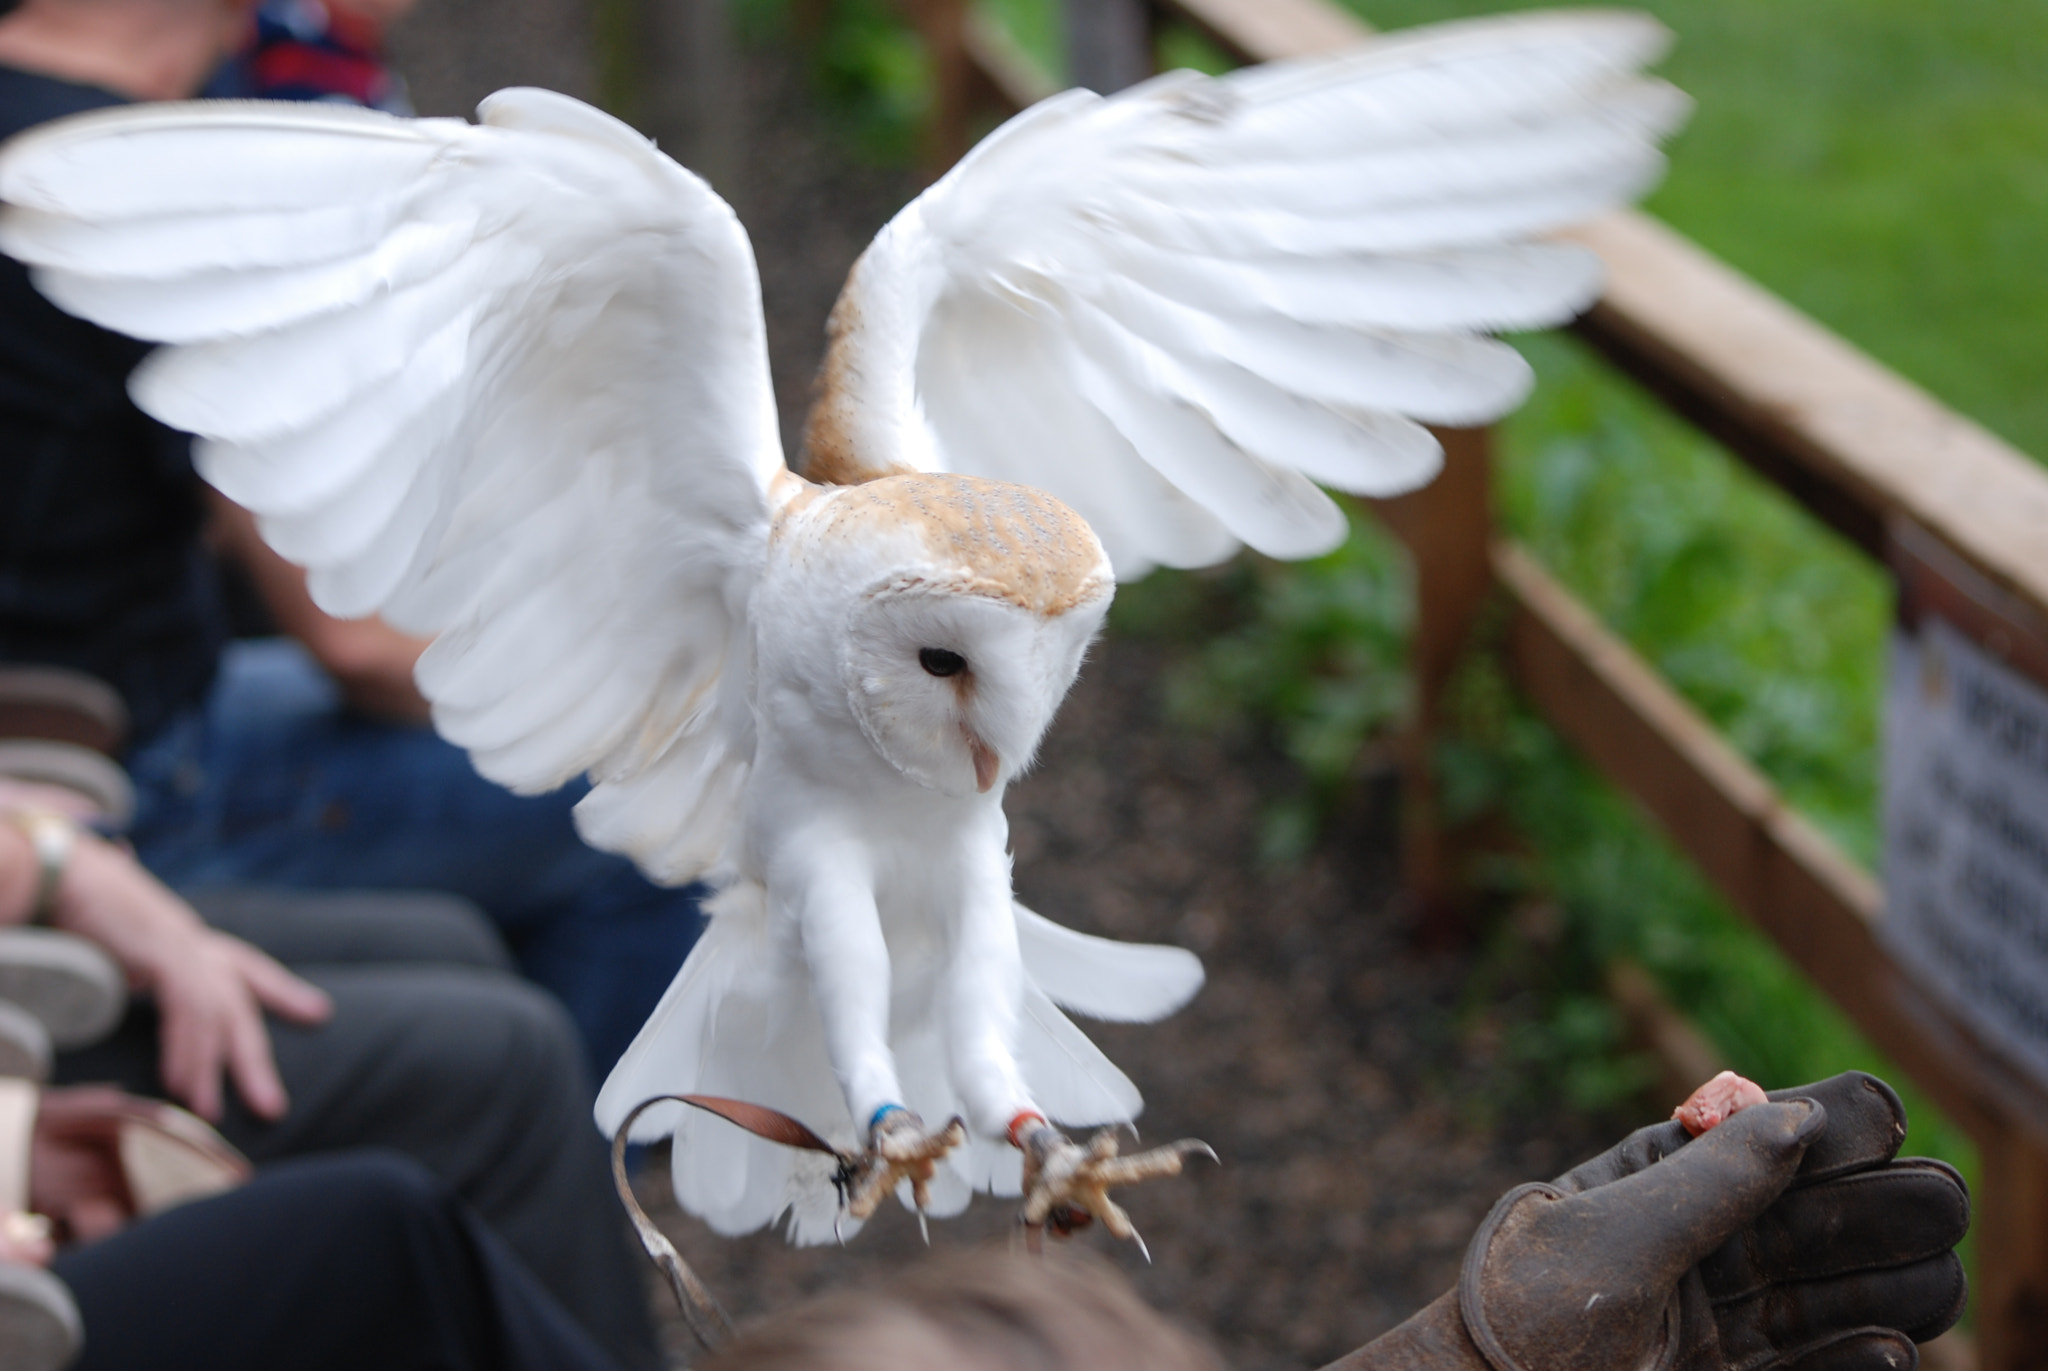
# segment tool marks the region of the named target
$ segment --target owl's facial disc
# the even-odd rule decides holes
[[[993,787],[1000,770],[1000,759],[996,752],[963,722],[962,731],[968,745],[979,792],[985,793]],[[919,663],[926,673],[935,677],[948,678],[959,676],[967,671],[968,663],[962,655],[949,649],[928,647],[919,650]]]
[[[1052,617],[948,581],[904,576],[869,591],[853,615],[843,666],[851,707],[871,745],[903,775],[927,788],[958,797],[990,792],[1027,767],[1106,609],[1108,594]]]
[[[1001,762],[999,756],[975,734],[967,730],[963,730],[969,745],[970,755],[974,766],[978,792],[985,793],[993,787],[1000,773]]]

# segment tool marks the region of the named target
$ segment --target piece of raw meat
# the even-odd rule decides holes
[[[1761,1087],[1731,1071],[1724,1070],[1697,1089],[1674,1111],[1672,1117],[1678,1120],[1692,1137],[1698,1137],[1743,1109],[1766,1101],[1766,1096]]]

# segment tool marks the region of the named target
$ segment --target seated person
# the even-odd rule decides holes
[[[627,1361],[606,1350],[463,1203],[418,1164],[393,1152],[357,1151],[287,1162],[265,1170],[239,1189],[150,1216],[102,1241],[56,1252],[0,1234],[0,1363],[16,1371],[58,1371],[59,1359],[32,1366],[9,1346],[7,1263],[46,1264],[68,1289],[82,1323],[82,1348],[69,1371],[132,1371],[155,1367],[204,1367],[214,1371],[616,1371],[659,1361]]]
[[[0,258],[0,514],[0,661],[68,665],[113,684],[134,718],[126,760],[140,795],[132,842],[147,867],[174,885],[227,884],[434,889],[463,895],[483,908],[502,930],[525,972],[564,1001],[585,1040],[593,1079],[608,1070],[657,1002],[702,926],[693,891],[655,888],[625,860],[585,848],[570,822],[581,784],[544,797],[516,798],[477,776],[463,754],[434,735],[410,674],[423,645],[375,621],[335,621],[312,605],[301,573],[262,548],[247,514],[203,488],[191,467],[190,439],[147,420],[127,399],[124,382],[146,347],[63,314],[36,293],[18,262]],[[0,138],[62,115],[129,101],[188,96],[243,35],[253,0],[28,0],[0,20]],[[214,546],[243,561],[284,639],[232,645]]]
[[[211,925],[118,847],[83,828],[74,831],[54,882],[33,830],[79,802],[59,789],[0,780],[0,925],[19,925],[33,916],[103,947],[142,997],[111,1040],[57,1056],[58,1081],[113,1082],[134,1093],[176,1099],[209,1120],[261,1168],[283,1160],[371,1144],[408,1153],[460,1195],[621,1366],[658,1366],[642,1276],[611,1189],[602,1143],[587,1123],[590,1087],[574,1031],[553,1000],[516,977],[490,926],[459,901],[435,897],[217,891],[200,895]]]
[[[389,25],[412,8],[412,0],[258,0],[253,31],[246,45],[218,70],[202,93],[209,98],[247,98],[347,103],[407,116],[413,113],[403,79],[384,58],[384,34]]]

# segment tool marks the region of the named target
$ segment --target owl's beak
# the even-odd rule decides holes
[[[978,789],[982,793],[987,793],[997,781],[1000,764],[1000,760],[996,752],[975,733],[963,725],[962,730],[968,743],[974,766]]]

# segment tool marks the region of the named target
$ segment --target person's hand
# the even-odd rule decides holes
[[[222,1113],[224,1071],[250,1110],[268,1121],[283,1117],[290,1105],[276,1067],[263,1014],[266,1009],[293,1023],[312,1024],[324,1021],[332,1009],[327,995],[255,948],[231,936],[202,926],[159,962],[145,988],[153,991],[159,1012],[160,1072],[166,1089],[204,1119],[217,1123]]]
[[[37,1212],[0,1213],[0,1265],[47,1266],[56,1252],[46,1219]]]
[[[1867,1074],[1851,1073],[1808,1087],[1775,1093],[1694,1140],[1675,1122],[1647,1128],[1553,1183],[1521,1186],[1495,1204],[1468,1251],[1460,1286],[1393,1331],[1336,1363],[1330,1371],[1608,1371],[1768,1371],[1899,1371],[1917,1360],[1913,1344],[1943,1333],[1961,1315],[1967,1288],[1954,1248],[1968,1228],[1968,1194],[1956,1172],[1936,1161],[1892,1159],[1905,1135],[1904,1111],[1890,1088]]]
[[[55,1240],[64,1243],[91,1243],[121,1230],[140,1216],[233,1188],[250,1178],[250,1163],[217,1135],[185,1111],[162,1101],[133,1096],[111,1086],[76,1086],[41,1090],[31,1138],[28,1202]]]
[[[266,1120],[283,1117],[289,1103],[274,1061],[263,1011],[301,1025],[323,1022],[332,1010],[327,995],[248,944],[207,927],[190,907],[153,878],[131,855],[88,834],[81,834],[57,892],[56,925],[97,943],[117,961],[135,989],[154,995],[159,1013],[160,1071],[166,1091],[210,1122],[221,1118],[225,1072],[250,1110]]]
[[[119,1231],[134,1218],[135,1205],[121,1165],[119,1142],[121,1092],[104,1085],[44,1090],[39,1105],[32,1144],[30,1174],[30,1205],[34,1212],[49,1219],[67,1242],[91,1243]]]

